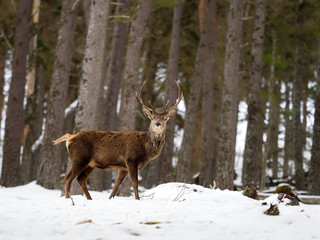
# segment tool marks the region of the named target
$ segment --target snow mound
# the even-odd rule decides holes
[[[61,197],[61,192],[56,190],[47,190],[37,185],[33,182],[24,186],[9,188],[0,187],[0,239],[10,240],[17,239],[140,239],[210,239],[214,238],[221,239],[273,239],[277,238],[304,239],[320,239],[320,233],[318,227],[320,220],[320,205],[302,205],[294,207],[282,205],[280,209],[280,216],[267,216],[262,213],[269,207],[261,205],[263,201],[258,201],[245,197],[239,192],[215,189],[215,190],[195,185],[179,183],[169,183],[160,185],[152,189],[140,193],[141,200],[137,201],[132,198],[117,197],[112,200],[108,200],[109,192],[91,192],[93,200],[89,201],[83,196],[73,196],[72,200]]]

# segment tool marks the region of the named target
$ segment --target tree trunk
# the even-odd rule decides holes
[[[42,127],[44,94],[45,80],[41,72],[44,68],[40,67],[38,76],[36,80],[35,88],[33,92],[27,99],[27,103],[25,113],[25,131],[26,129],[26,125],[28,129],[28,133],[25,137],[23,152],[21,168],[20,167],[21,183],[24,184],[28,183],[36,179],[33,177],[37,174],[34,174],[34,166],[38,166],[36,160],[32,156],[34,149],[32,149],[33,144],[35,143],[41,134]]]
[[[4,105],[4,89],[5,77],[5,73],[6,63],[8,55],[8,50],[4,43],[0,45],[0,113],[3,113],[2,112]],[[2,114],[1,114],[0,115],[0,125],[2,121]],[[0,139],[1,142],[3,140],[1,139]]]
[[[205,62],[204,69],[204,75],[202,89],[202,122],[201,135],[202,141],[201,145],[200,168],[200,173],[199,178],[200,184],[204,186],[208,185],[212,182],[213,174],[211,171],[213,164],[214,166],[213,157],[213,139],[214,123],[213,119],[214,103],[214,75],[212,69],[214,67],[215,57],[217,50],[217,36],[218,32],[217,30],[216,7],[216,3],[214,3],[213,9],[213,15],[211,20],[212,24],[210,30],[210,40],[208,48],[208,58]],[[205,12],[206,4],[205,3],[201,11]],[[203,0],[200,2],[208,2]]]
[[[23,103],[25,90],[28,47],[29,39],[28,32],[29,28],[28,25],[31,16],[32,0],[20,0],[18,4],[17,17],[17,23],[15,31],[15,47],[12,68],[12,76],[7,107],[5,131],[3,150],[3,155],[2,172],[0,184],[7,187],[19,185],[19,176],[20,152],[23,129]]]
[[[154,91],[155,81],[159,56],[153,52],[156,44],[156,40],[154,37],[150,37],[147,41],[146,45],[144,66],[143,67],[143,72],[142,79],[146,79],[148,80],[146,84],[146,90],[143,95],[144,99],[150,100],[154,107],[157,108],[156,103],[156,95]],[[159,164],[160,161],[158,159],[151,162],[143,168],[140,172],[142,178],[141,185],[147,188],[151,188],[155,186],[159,181],[160,171],[156,169],[161,169],[161,166]],[[137,114],[136,117],[136,130],[147,131],[150,124],[149,120],[143,115]],[[153,34],[154,30],[151,30],[151,35]],[[152,22],[147,24],[152,25]]]
[[[117,110],[119,91],[121,83],[121,79],[124,60],[128,31],[129,23],[122,21],[116,21],[114,25],[113,38],[111,50],[111,55],[109,67],[108,78],[108,86],[106,98],[105,130],[115,130],[120,126],[117,126],[118,119],[116,110]],[[118,0],[119,5],[117,5],[116,11],[116,15],[129,15],[129,6],[130,0]]]
[[[36,118],[34,120],[33,125],[34,123],[33,130],[33,137],[31,137],[35,139],[31,148],[31,154],[30,158],[32,159],[31,162],[31,181],[36,180],[37,178],[37,168],[39,164],[39,155],[41,146],[37,141],[40,137],[42,134],[43,129],[44,113],[44,104],[39,104],[36,109],[35,114]],[[40,103],[44,103],[45,101],[45,72],[44,68],[42,64],[38,67],[38,75],[37,80],[38,78],[37,91],[37,102]]]
[[[98,129],[98,112],[102,111],[99,107],[99,102],[102,98],[104,80],[106,68],[106,53],[107,29],[109,9],[109,5],[110,1],[98,0],[91,2],[90,18],[85,50],[82,65],[82,74],[80,82],[79,95],[79,101],[75,118],[75,126],[74,131],[77,132],[81,130],[94,129]],[[97,173],[90,178],[90,188],[96,190],[103,190],[103,173],[97,171]],[[71,190],[71,194],[77,192],[75,185],[77,181],[74,181]]]
[[[285,139],[284,154],[283,173],[283,178],[285,178],[289,176],[289,161],[293,158],[292,154],[293,150],[292,145],[292,130],[293,132],[292,125],[292,121],[289,117],[291,113],[290,106],[290,92],[291,90],[289,86],[289,79],[286,79],[285,86],[286,86],[285,97],[285,111],[284,115],[285,123]]]
[[[237,110],[240,92],[240,82],[238,76],[240,53],[240,43],[241,39],[242,23],[241,19],[243,11],[243,0],[230,0],[230,3],[227,16],[227,38],[224,69],[224,85],[223,89],[221,111],[219,119],[219,134],[217,147],[218,147],[215,172],[215,180],[219,189],[233,189],[234,169],[235,146],[237,123]]]
[[[179,61],[180,41],[181,18],[183,11],[183,2],[180,0],[175,4],[174,9],[173,24],[171,40],[169,53],[169,57],[167,70],[166,89],[166,95],[165,99],[167,99],[172,103],[176,102],[177,96],[177,92],[175,82],[178,78],[179,72],[178,66]],[[174,140],[174,130],[175,126],[176,116],[173,116],[167,123],[165,143],[163,150],[158,160],[161,164],[160,176],[159,183],[164,183],[172,181],[171,170],[172,172],[172,163]]]
[[[301,111],[301,69],[302,47],[302,43],[300,39],[297,39],[296,47],[295,60],[295,66],[293,82],[293,138],[294,150],[295,170],[295,174],[296,188],[300,190],[305,188],[305,179],[303,167],[302,143],[302,128],[300,119]]]
[[[262,157],[262,133],[261,135],[263,121],[262,116],[260,100],[260,96],[262,68],[263,44],[264,36],[265,14],[265,0],[255,0],[255,16],[252,40],[252,52],[250,77],[248,85],[248,123],[246,137],[246,143],[244,152],[244,156],[242,176],[243,186],[249,185],[250,186],[258,186],[260,181]]]
[[[320,138],[320,74],[320,25],[319,23],[318,36],[318,52],[317,75],[317,79],[315,106],[314,120],[312,144],[312,149],[311,154],[312,152],[309,174],[308,190],[309,194],[316,195],[320,195],[320,173],[319,175],[320,169],[320,144],[319,146]]]
[[[36,57],[37,41],[38,37],[37,33],[35,33],[30,40],[29,47],[29,57],[30,57],[28,70],[27,77],[27,97],[31,95],[34,91],[36,78]],[[33,0],[32,19],[33,26],[39,23],[40,4],[41,0]]]
[[[84,14],[86,26],[88,29],[89,25],[90,13],[91,0],[83,0],[83,4]]]
[[[33,159],[31,158],[32,152],[31,148],[33,144],[37,137],[33,131],[35,126],[34,122],[37,117],[36,113],[38,105],[42,105],[43,102],[38,102],[38,96],[36,88],[36,59],[37,37],[37,33],[30,39],[29,48],[29,66],[27,76],[27,95],[26,93],[27,102],[25,110],[24,123],[23,150],[23,154],[20,175],[20,179],[22,184],[29,183],[32,179],[31,180],[32,161]],[[33,26],[39,23],[40,0],[33,0],[32,18]],[[42,106],[38,107],[42,109]]]
[[[51,80],[48,100],[46,124],[44,135],[40,152],[40,161],[38,169],[37,183],[46,188],[52,189],[55,188],[61,188],[60,175],[61,171],[60,167],[61,163],[61,155],[62,145],[56,146],[52,145],[52,141],[62,136],[64,128],[64,117],[67,99],[69,78],[74,41],[74,36],[79,5],[76,0],[66,0],[62,2],[61,25],[59,32],[55,55],[55,60]]]
[[[138,92],[139,73],[140,63],[140,53],[142,44],[143,36],[147,23],[149,17],[152,10],[152,5],[153,1],[149,0],[150,1],[142,1],[141,5],[137,4],[137,9],[136,16],[132,22],[131,25],[128,42],[126,57],[126,61],[124,77],[122,85],[121,99],[120,116],[120,130],[123,131],[129,130],[133,130],[135,126],[135,119],[137,108],[137,102],[135,98],[135,93]],[[126,196],[130,195],[130,182],[127,175],[122,184],[120,185],[119,190],[120,195],[124,195]]]
[[[260,188],[260,190],[263,190],[265,186],[265,182],[267,163],[268,160],[270,155],[271,141],[271,136],[272,128],[271,130],[272,122],[279,116],[276,116],[274,108],[274,103],[273,98],[274,100],[274,94],[278,94],[274,92],[275,80],[275,73],[276,55],[277,37],[275,31],[273,31],[272,34],[272,56],[270,72],[269,87],[268,89],[269,95],[268,94],[269,100],[268,98],[269,104],[269,115],[267,133],[267,139],[264,145],[264,149],[263,156],[261,173]],[[278,127],[277,123],[272,125],[274,125]]]
[[[152,9],[152,1],[142,1],[141,6],[137,6],[137,13],[135,18],[131,24],[126,56],[126,60],[125,73],[123,83],[120,112],[120,119],[121,123],[120,127],[120,131],[133,130],[135,126],[135,121],[132,121],[135,117],[137,109],[137,102],[135,98],[135,94],[138,89],[139,76],[140,60],[140,53],[142,44],[143,36],[147,23],[149,17]]]
[[[192,149],[195,133],[197,111],[199,103],[201,87],[203,82],[203,79],[209,76],[206,74],[213,74],[213,72],[209,73],[205,72],[204,68],[206,61],[213,62],[209,59],[213,57],[212,56],[211,29],[214,12],[215,0],[208,0],[206,9],[205,20],[203,24],[203,28],[200,34],[200,39],[198,47],[195,68],[195,72],[193,78],[192,85],[190,91],[189,100],[186,113],[183,138],[181,148],[179,154],[179,159],[177,169],[177,178],[176,180],[181,182],[190,181],[190,168],[192,157]]]

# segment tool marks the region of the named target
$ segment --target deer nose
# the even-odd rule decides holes
[[[155,124],[158,128],[161,124],[160,122],[156,122]]]

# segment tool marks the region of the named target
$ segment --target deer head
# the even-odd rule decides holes
[[[140,91],[140,96],[136,95],[137,101],[141,104],[142,108],[143,114],[151,120],[150,127],[149,129],[153,132],[156,133],[160,134],[164,132],[166,128],[166,124],[169,119],[173,117],[176,112],[176,108],[178,104],[179,104],[183,97],[182,90],[181,92],[180,85],[175,80],[175,82],[178,89],[178,99],[177,101],[172,107],[168,108],[169,102],[169,100],[167,100],[166,104],[162,112],[156,112],[154,108],[149,99],[148,102],[150,106],[151,107],[148,107],[143,103],[142,98],[143,89],[146,83],[146,79],[142,85]]]

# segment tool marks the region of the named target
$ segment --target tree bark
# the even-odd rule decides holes
[[[74,131],[77,132],[81,130],[94,129],[98,129],[98,112],[102,111],[99,107],[99,102],[102,98],[105,73],[106,69],[106,56],[107,26],[108,22],[109,8],[110,1],[98,0],[91,2],[90,18],[85,50],[82,65],[82,72],[79,91],[79,101],[75,118],[75,126]],[[103,176],[102,171],[93,175],[90,179],[90,187],[95,190],[103,190]],[[71,190],[71,194],[77,191],[75,187],[76,181],[74,181]]]
[[[192,85],[190,91],[189,100],[186,113],[183,138],[181,148],[179,154],[179,159],[177,169],[177,175],[176,180],[181,182],[190,181],[190,168],[192,157],[192,148],[195,134],[196,120],[197,111],[199,103],[201,87],[203,82],[204,77],[208,77],[205,74],[204,68],[206,61],[210,61],[211,55],[212,46],[211,41],[211,33],[212,19],[214,12],[215,0],[208,0],[207,5],[205,17],[205,21],[203,24],[203,28],[200,34],[200,39],[198,47],[196,60],[195,71],[193,78]],[[212,76],[213,72],[210,73]]]
[[[286,102],[285,109],[284,117],[285,121],[285,139],[284,154],[283,173],[283,178],[285,178],[289,176],[289,161],[293,158],[292,154],[293,150],[292,143],[292,132],[293,130],[292,125],[292,121],[289,117],[291,113],[290,106],[290,94],[291,90],[289,86],[289,79],[286,79],[285,86],[286,86],[285,97],[285,104]]]
[[[300,39],[297,39],[296,45],[295,62],[295,66],[293,84],[293,138],[294,150],[295,170],[295,174],[296,188],[302,190],[300,189],[305,189],[305,179],[303,167],[302,143],[302,128],[300,119],[301,111],[301,69],[302,47],[302,43]]]
[[[159,54],[155,54],[154,50],[156,45],[156,41],[155,37],[150,37],[145,44],[146,45],[145,50],[145,59],[143,69],[142,79],[147,79],[146,90],[143,95],[144,99],[150,100],[154,107],[157,108],[156,101],[156,94],[154,90],[156,75],[158,68],[159,58]],[[161,169],[160,162],[157,158],[157,160],[151,162],[143,168],[140,172],[142,178],[141,185],[147,188],[151,188],[155,186],[159,181],[160,171],[156,169]],[[147,131],[150,124],[150,121],[146,119],[143,115],[137,114],[136,117],[136,130]],[[151,35],[154,35],[155,29],[150,30]],[[152,26],[152,21],[147,24]]]
[[[25,131],[27,125],[28,133],[25,137],[23,152],[21,168],[20,167],[21,183],[26,184],[34,180],[35,180],[36,173],[34,173],[35,166],[37,166],[37,160],[32,156],[34,149],[32,149],[33,144],[35,143],[41,134],[42,127],[43,115],[44,90],[45,80],[43,76],[43,67],[41,66],[37,72],[38,72],[35,84],[35,88],[32,94],[27,97],[27,101],[25,113]]]
[[[90,13],[91,0],[83,0],[83,4],[84,14],[86,26],[88,29],[89,25]]]
[[[260,181],[262,157],[262,133],[261,135],[263,121],[260,100],[260,95],[262,71],[263,42],[264,38],[265,14],[265,0],[255,0],[255,16],[252,40],[251,65],[250,76],[248,86],[248,123],[246,137],[246,146],[245,144],[242,178],[243,186],[249,185],[250,186],[258,186]]]
[[[214,164],[213,159],[213,139],[214,123],[213,119],[214,103],[214,75],[212,70],[214,66],[216,51],[217,53],[217,36],[218,32],[217,30],[216,7],[216,3],[214,3],[213,10],[212,22],[210,30],[210,40],[208,48],[208,58],[205,62],[204,69],[204,75],[202,89],[202,122],[201,135],[202,141],[201,146],[200,167],[200,171],[199,180],[201,185],[207,186],[211,183],[213,178],[211,170]],[[205,11],[206,4],[204,4],[202,11]],[[200,2],[208,2],[203,0]],[[203,24],[199,25],[202,26]]]
[[[7,187],[19,185],[19,176],[20,152],[24,122],[23,121],[23,102],[25,90],[27,58],[28,51],[29,35],[28,37],[29,29],[28,25],[31,16],[32,0],[20,0],[18,4],[17,17],[17,23],[15,31],[15,39],[14,54],[12,66],[12,76],[7,107],[4,142],[3,149],[3,155],[2,172],[0,184]]]
[[[31,181],[31,175],[33,159],[31,158],[32,152],[31,148],[33,144],[37,137],[34,131],[34,122],[37,117],[36,113],[38,105],[40,105],[39,108],[43,109],[43,101],[39,102],[37,98],[38,96],[38,92],[36,84],[36,58],[37,38],[38,36],[37,33],[30,39],[29,46],[29,66],[27,76],[27,92],[26,94],[27,102],[25,110],[24,123],[23,149],[22,164],[21,163],[20,179],[22,184],[25,184]],[[39,23],[40,0],[33,0],[32,18],[33,26]],[[38,81],[39,84],[39,78]]]
[[[238,76],[240,53],[240,46],[242,26],[241,18],[243,13],[243,0],[229,0],[230,3],[227,16],[227,38],[224,69],[224,83],[222,97],[222,102],[218,128],[219,130],[218,134],[219,134],[217,147],[218,147],[215,172],[215,180],[219,189],[233,189],[234,169],[235,146],[237,123],[237,108],[239,100],[240,90],[240,82]]]
[[[104,128],[107,130],[115,130],[120,126],[117,126],[118,119],[116,110],[117,110],[119,92],[121,83],[122,69],[123,69],[125,52],[128,33],[128,29],[129,23],[124,21],[116,21],[114,25],[113,38],[111,50],[111,55],[109,67],[108,78],[108,86],[106,98],[106,105],[105,124]],[[129,8],[130,0],[118,0],[119,5],[117,5],[116,11],[116,15],[129,15]]]
[[[272,126],[278,127],[278,123],[274,123],[276,118],[278,118],[278,114],[275,111],[275,103],[274,101],[275,97],[278,93],[275,89],[275,84],[276,86],[275,79],[275,75],[276,53],[277,39],[276,33],[274,30],[272,33],[272,55],[270,73],[269,85],[268,89],[269,95],[268,94],[269,108],[269,115],[267,131],[267,139],[265,143],[264,144],[264,148],[262,164],[261,175],[260,186],[260,190],[263,190],[265,186],[265,180],[266,174],[267,162],[271,155],[270,152],[271,152],[270,148],[272,148],[271,143],[272,136],[271,138],[272,132]],[[273,134],[275,136],[277,136],[277,134]],[[276,139],[276,143],[277,145],[277,141]]]
[[[124,78],[122,84],[121,100],[120,113],[120,130],[122,131],[133,130],[135,126],[135,119],[137,108],[137,102],[135,98],[135,93],[138,92],[139,73],[140,63],[140,54],[144,32],[147,24],[147,22],[152,10],[152,5],[153,1],[149,0],[150,1],[142,1],[141,4],[136,4],[137,8],[136,15],[131,24],[127,48],[125,69]],[[123,182],[119,188],[119,194],[126,196],[130,195],[130,182],[127,175]]]
[[[63,146],[53,146],[52,141],[62,136],[64,128],[64,113],[66,106],[68,90],[69,78],[74,41],[74,36],[79,5],[76,0],[65,0],[63,2],[61,16],[60,20],[61,24],[59,31],[57,44],[55,52],[55,60],[51,80],[48,100],[46,124],[44,135],[39,157],[40,161],[38,168],[37,183],[46,188],[52,189],[55,188],[61,188],[60,175],[61,171],[60,167],[61,163],[61,151]]]
[[[35,33],[30,40],[29,47],[29,53],[30,58],[28,71],[27,76],[28,74],[27,81],[27,97],[31,95],[33,92],[35,88],[36,74],[36,55],[35,51],[37,48],[37,41],[38,37],[37,33]],[[39,22],[40,4],[41,0],[33,0],[32,17],[32,21],[34,25],[38,24]]]
[[[320,144],[319,146],[320,138],[320,25],[319,23],[318,36],[318,55],[317,72],[317,76],[316,80],[317,82],[316,89],[315,110],[314,117],[313,136],[312,140],[311,161],[309,173],[308,192],[313,195],[320,195],[320,173],[319,175],[320,169]]]
[[[179,72],[179,62],[180,40],[181,19],[183,12],[183,1],[179,0],[176,3],[174,7],[173,26],[169,53],[169,57],[167,70],[166,89],[166,95],[165,99],[167,99],[172,103],[176,102],[177,96],[177,92],[175,82],[178,78]],[[174,140],[174,130],[175,126],[176,116],[173,116],[167,123],[165,143],[163,150],[158,160],[161,164],[159,183],[164,183],[172,181],[171,170],[172,172],[172,163]]]
[[[137,7],[137,11],[136,16],[131,25],[127,49],[126,58],[125,72],[122,91],[120,113],[120,119],[121,123],[120,127],[120,131],[133,130],[135,126],[135,122],[134,120],[137,109],[137,102],[135,98],[135,94],[138,89],[139,74],[140,60],[140,53],[142,44],[143,36],[147,23],[149,17],[152,9],[152,1],[142,1],[141,5]]]
[[[8,50],[4,43],[0,45],[0,114],[2,112],[4,105],[4,89],[5,77],[5,73],[6,63],[8,55]],[[0,124],[2,121],[2,114],[1,114],[0,115]],[[0,139],[1,142],[3,140],[1,139]]]

